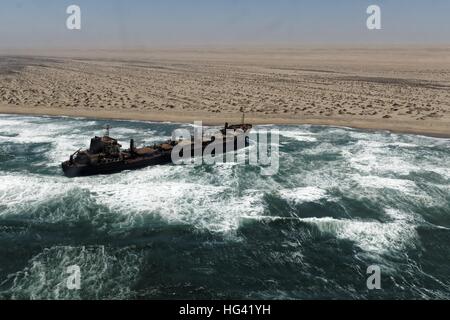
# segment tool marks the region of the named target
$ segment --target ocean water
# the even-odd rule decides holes
[[[80,147],[87,147],[91,136],[100,134],[107,122],[73,118],[37,117],[0,115],[0,299],[172,299],[179,298],[210,299],[240,298],[247,299],[365,299],[405,298],[450,299],[450,140],[382,132],[367,132],[344,128],[313,126],[280,126],[280,171],[274,176],[262,176],[258,165],[224,164],[197,166],[159,166],[107,176],[67,179],[62,174],[59,164]],[[129,138],[134,137],[138,145],[166,140],[178,124],[128,121],[107,121],[112,126],[111,135],[117,138],[127,147]],[[381,271],[381,290],[369,290],[366,285],[367,267],[378,265]],[[67,266],[79,265],[81,273],[81,289],[72,291],[67,288]],[[255,127],[256,131],[272,127]]]

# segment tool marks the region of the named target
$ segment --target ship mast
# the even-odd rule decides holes
[[[105,128],[106,132],[106,136],[108,136],[109,138],[110,130],[111,128],[109,124],[107,124]]]
[[[241,124],[245,124],[245,112],[243,107],[241,107],[240,110],[240,112],[242,112]]]

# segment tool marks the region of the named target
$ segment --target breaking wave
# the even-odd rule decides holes
[[[375,297],[398,297],[400,287],[405,297],[448,297],[448,268],[442,257],[449,253],[450,203],[450,169],[446,162],[450,155],[450,140],[383,132],[369,133],[352,129],[314,126],[280,126],[280,171],[274,176],[261,176],[258,166],[240,164],[222,164],[199,166],[159,166],[107,176],[67,179],[61,175],[60,163],[76,150],[87,145],[91,137],[100,134],[107,122],[67,118],[0,116],[0,239],[2,260],[4,267],[0,273],[0,296],[12,298],[73,299],[194,297],[215,298],[225,297],[305,298],[312,297],[373,297],[362,288],[365,266],[378,263],[388,269],[391,277],[385,292]],[[138,144],[149,144],[169,138],[177,124],[118,121],[111,121],[111,131],[125,147],[132,136]],[[83,289],[75,292],[65,289],[65,267],[76,263],[84,271]],[[204,275],[221,274],[230,285],[227,289]],[[333,274],[330,263],[340,266],[348,275]],[[260,285],[262,279],[271,279],[273,285]],[[24,252],[19,259],[12,250]],[[166,270],[171,270],[177,276],[169,277]],[[444,252],[433,252],[434,248],[441,248]]]

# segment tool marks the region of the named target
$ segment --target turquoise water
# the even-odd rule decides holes
[[[1,115],[0,120],[0,297],[4,299],[17,298],[60,299],[250,298],[263,299],[362,298],[450,298],[450,140],[382,132],[366,132],[343,128],[312,126],[280,126],[280,171],[274,176],[262,176],[258,166],[230,164],[195,166],[161,166],[113,175],[71,179],[63,177],[59,164],[77,149],[88,145],[91,136],[100,134],[107,122],[70,118],[30,117]],[[138,145],[165,140],[179,124],[124,121],[107,121],[113,128],[110,133],[127,147],[129,138],[134,137]],[[381,290],[367,290],[366,270],[371,264],[381,267]],[[66,267],[77,264],[81,271],[81,290],[68,290]],[[272,128],[264,125],[255,131]]]

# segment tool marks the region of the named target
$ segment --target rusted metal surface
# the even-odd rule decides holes
[[[194,147],[193,137],[190,141],[177,141],[169,140],[163,143],[139,148],[134,147],[134,140],[131,139],[129,149],[122,150],[120,145],[116,139],[112,138],[108,135],[101,137],[92,137],[89,149],[85,150],[79,150],[70,156],[69,160],[62,163],[62,167],[64,174],[68,177],[86,176],[100,174],[110,174],[120,172],[126,170],[132,170],[154,165],[168,164],[172,162],[171,154],[174,147],[179,143],[191,145],[193,151]],[[249,124],[231,125],[225,124],[224,128],[219,131],[222,133],[222,142],[224,143],[231,139],[235,141],[239,135],[247,135],[253,126]],[[211,138],[202,141],[202,149],[214,142],[221,143],[221,142]],[[109,127],[106,133],[109,134]]]

